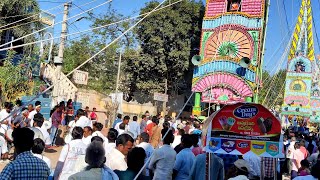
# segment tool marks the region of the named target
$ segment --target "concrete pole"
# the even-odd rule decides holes
[[[57,102],[58,104],[60,92],[59,94],[59,89],[61,89],[60,84],[59,82],[61,77],[60,76],[62,70],[63,58],[64,51],[66,38],[67,30],[67,24],[68,12],[70,4],[69,3],[65,3],[64,6],[64,13],[63,17],[62,28],[61,32],[59,48],[58,55],[58,60],[59,61],[55,62],[56,66],[56,82],[54,83],[58,83],[54,86],[53,94],[55,101],[56,104]]]
[[[162,106],[163,111],[162,109],[164,116],[168,115],[166,113],[166,106],[167,102],[165,101],[163,101],[163,108]],[[164,94],[168,95],[167,94],[168,88],[167,81],[167,77],[165,80],[165,90]]]
[[[120,78],[121,63],[121,52],[119,55],[118,68],[117,72],[116,87],[116,95],[118,93],[118,89]]]

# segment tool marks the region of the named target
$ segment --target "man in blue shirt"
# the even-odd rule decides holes
[[[14,161],[10,162],[3,170],[0,175],[0,180],[23,179],[31,179],[44,180],[48,179],[50,174],[50,170],[47,164],[41,159],[35,156],[31,153],[31,149],[33,145],[34,133],[31,129],[27,128],[18,128],[13,131],[12,135],[15,148],[17,155]]]
[[[117,120],[116,118],[112,126],[114,129],[116,125],[117,124],[119,124],[117,123],[122,122],[122,116],[123,115],[119,114],[117,116]]]
[[[175,164],[173,170],[173,179],[176,180],[189,180],[189,174],[193,165],[195,158],[195,156],[190,148],[192,147],[193,141],[192,136],[188,134],[185,134],[181,144],[183,147],[183,149],[177,154]]]

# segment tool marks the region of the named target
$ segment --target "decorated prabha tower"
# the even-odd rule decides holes
[[[228,104],[238,102],[257,102],[257,89],[259,88],[262,64],[262,52],[264,48],[264,42],[267,11],[266,4],[267,0],[206,0],[206,11],[202,27],[202,36],[199,58],[192,59],[195,66],[193,76],[192,89],[195,93],[195,103],[193,109],[193,115],[201,115],[201,103]]]
[[[285,86],[284,101],[282,107],[282,114],[285,117],[290,119],[294,117],[300,119],[311,118],[311,120],[318,118],[320,109],[319,84],[319,70],[318,65],[316,61],[314,53],[314,49],[312,25],[312,18],[311,0],[302,0],[299,14],[292,39],[290,51],[288,57],[288,62]]]

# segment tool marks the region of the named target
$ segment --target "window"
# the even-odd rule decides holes
[[[228,0],[227,11],[230,12],[234,12],[241,11],[241,0]]]

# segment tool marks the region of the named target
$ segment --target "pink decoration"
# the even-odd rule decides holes
[[[216,73],[218,74],[213,74],[205,77],[198,81],[194,86],[192,90],[198,92],[203,92],[211,88],[215,88],[214,92],[218,95],[221,95],[222,91],[230,92],[228,93],[224,93],[225,95],[232,96],[232,97],[237,94],[241,96],[242,97],[252,97],[253,93],[251,89],[243,79],[229,74],[223,73]]]
[[[211,17],[225,12],[226,5],[226,1],[224,0],[209,0],[207,6],[206,13],[206,17]]]
[[[241,11],[246,13],[250,15],[256,16],[257,15],[261,15],[262,9],[262,0],[242,0]]]

